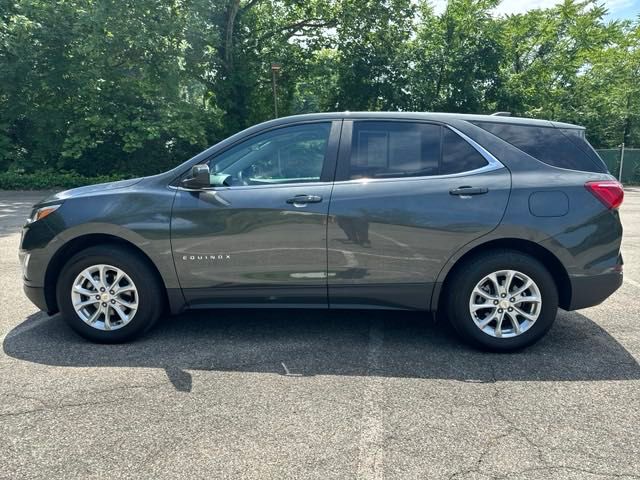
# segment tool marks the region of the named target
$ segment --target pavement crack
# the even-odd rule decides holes
[[[497,480],[507,479],[512,476],[519,475],[526,473],[548,471],[560,471],[564,470],[611,478],[621,478],[640,479],[640,475],[633,473],[625,473],[603,472],[595,470],[563,465],[548,465],[540,467],[534,467],[521,470],[497,477],[493,477]]]
[[[68,403],[63,402],[55,404],[48,404],[40,399],[31,399],[34,400],[40,402],[43,407],[13,412],[0,413],[0,418],[5,418],[36,413],[55,411],[71,408],[102,405],[113,403],[113,397],[108,400],[101,401],[97,400],[93,400],[84,402]],[[125,386],[102,390],[93,391],[92,394],[100,394],[118,391],[124,391],[136,389],[156,389],[165,386],[166,382],[164,382],[153,385],[143,385]],[[30,399],[30,397],[22,397],[26,399]],[[122,396],[119,400],[123,400]]]

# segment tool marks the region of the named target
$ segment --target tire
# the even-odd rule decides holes
[[[150,329],[156,322],[162,313],[164,305],[164,297],[161,293],[163,286],[157,275],[144,259],[129,249],[112,245],[100,245],[88,248],[74,255],[64,266],[58,279],[56,291],[58,305],[64,319],[74,331],[84,338],[97,343],[121,343],[135,339]],[[79,277],[82,272],[89,273],[93,281],[86,277]],[[80,306],[80,313],[74,308],[74,303]],[[105,277],[105,282],[100,283],[101,275]],[[105,285],[105,292],[100,291],[101,285]],[[106,295],[98,300],[97,296]]]
[[[507,250],[493,250],[474,257],[455,269],[451,281],[448,286],[446,312],[455,329],[463,339],[475,347],[496,352],[506,352],[521,349],[534,343],[544,336],[551,327],[556,317],[558,305],[558,295],[557,288],[552,276],[543,264],[533,257],[517,251]],[[532,286],[514,297],[508,294],[517,292],[527,285]],[[509,281],[511,286],[509,293],[503,290]],[[541,298],[541,303],[536,302],[536,298]]]

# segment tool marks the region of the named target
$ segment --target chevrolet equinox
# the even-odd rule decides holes
[[[551,327],[559,307],[569,311],[599,304],[622,284],[621,227],[618,210],[624,192],[585,137],[585,129],[571,124],[511,117],[431,113],[346,113],[302,115],[272,120],[231,136],[172,170],[153,176],[83,187],[61,192],[35,205],[23,231],[20,249],[25,293],[37,307],[52,314],[58,311],[77,333],[95,342],[125,342],[148,330],[166,310],[176,314],[186,309],[247,307],[354,308],[425,310],[441,312],[467,342],[486,349],[508,352],[538,341]]]

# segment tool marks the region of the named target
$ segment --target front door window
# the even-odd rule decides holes
[[[313,123],[274,130],[256,136],[228,150],[210,162],[210,167],[213,183],[217,184],[216,179],[225,178],[225,184],[232,186],[265,185],[318,182],[320,180],[331,127],[331,123]]]

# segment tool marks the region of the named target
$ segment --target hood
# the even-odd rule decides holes
[[[39,203],[43,203],[54,202],[72,198],[80,197],[93,194],[98,192],[102,192],[130,187],[140,182],[144,177],[138,178],[91,185],[71,189],[60,192],[48,197]]]

